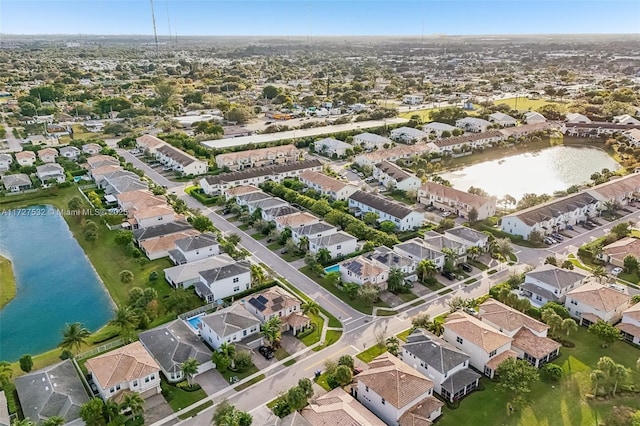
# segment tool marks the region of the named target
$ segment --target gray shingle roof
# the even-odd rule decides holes
[[[402,346],[402,349],[416,356],[416,358],[424,362],[436,370],[443,374],[458,366],[466,361],[470,360],[470,356],[446,342],[429,333],[429,334],[416,329],[407,339],[407,343]]]
[[[331,225],[324,222],[320,222],[313,224],[307,225],[293,229],[292,232],[299,235],[311,235],[327,231],[331,229],[337,229]]]
[[[573,195],[549,202],[542,205],[532,207],[527,209],[504,217],[513,216],[517,217],[527,225],[532,226],[542,221],[548,220],[577,209],[594,204],[598,201],[587,193],[582,192]]]
[[[212,352],[190,328],[180,319],[174,321],[153,329],[140,333],[139,338],[142,343],[160,365],[164,371],[171,372],[176,372],[180,371],[180,365],[189,358],[194,358],[201,364],[210,361]]]
[[[445,235],[449,234],[469,242],[472,243],[478,240],[488,240],[488,235],[470,228],[463,226],[456,226],[456,227],[449,229],[445,231]]]
[[[220,338],[224,338],[237,332],[253,326],[259,326],[260,321],[248,311],[240,304],[235,304],[227,308],[218,311],[212,314],[201,317],[201,321],[211,328]]]
[[[250,179],[258,177],[278,174],[292,171],[308,169],[322,166],[322,163],[316,159],[310,160],[292,162],[288,162],[277,165],[260,167],[256,167],[235,172],[221,174],[213,176],[207,176],[204,178],[210,185],[214,185],[222,183],[234,182],[236,181]]]
[[[357,239],[343,231],[339,231],[330,235],[317,238],[313,238],[308,241],[311,243],[319,245],[317,246],[325,247],[334,245],[342,243],[353,240]]]
[[[473,383],[482,376],[469,368],[465,368],[451,375],[441,383],[441,387],[446,390],[452,395],[462,390],[467,386]]]
[[[177,221],[168,223],[135,230],[133,232],[134,239],[139,242],[159,237],[176,233],[190,229],[192,229],[192,227],[188,222],[184,221]]]
[[[15,383],[16,388],[24,415],[33,421],[38,422],[54,416],[61,416],[68,422],[79,418],[80,407],[89,400],[87,393],[71,360],[66,360],[60,363],[16,378]]]
[[[18,174],[6,175],[2,177],[2,181],[5,187],[7,188],[15,186],[24,186],[31,185],[32,183],[28,175],[20,173]]]
[[[289,205],[285,205],[287,206],[281,206],[273,208],[265,209],[263,209],[263,212],[267,215],[275,218],[278,217],[284,216],[298,212],[299,212],[299,210]]]
[[[526,290],[531,292],[531,293],[539,295],[550,301],[558,301],[559,297],[552,292],[532,283],[524,283],[519,286],[520,289]]]
[[[402,219],[409,215],[413,210],[399,203],[393,202],[383,197],[371,194],[361,191],[357,191],[349,197],[349,199],[360,203],[382,212],[386,213],[393,217]]]
[[[199,273],[200,275],[210,286],[217,281],[227,278],[239,275],[250,271],[250,267],[245,264],[239,262],[231,264],[204,271]]]
[[[215,235],[207,233],[202,233],[204,234],[200,234],[177,240],[175,244],[177,248],[184,252],[200,249],[211,246],[217,244],[217,239]]]
[[[430,259],[432,260],[437,258],[443,256],[443,253],[430,247],[426,246],[424,242],[418,238],[416,238],[397,245],[395,247],[408,253],[415,258],[420,259]]]
[[[565,269],[560,268],[549,265],[545,265],[526,274],[526,277],[530,277],[540,281],[558,289],[564,289],[572,284],[585,278],[585,275]]]
[[[172,159],[183,166],[189,165],[199,160],[196,158],[168,144],[166,144],[157,148],[156,151]]]

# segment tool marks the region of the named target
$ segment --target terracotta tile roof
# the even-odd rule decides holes
[[[58,155],[58,151],[54,148],[45,148],[38,151],[37,152],[38,156],[43,157],[43,156],[52,155],[56,156]]]
[[[526,327],[539,333],[547,331],[549,327],[545,324],[530,317],[494,299],[487,299],[484,303],[480,305],[480,316],[483,321],[488,321],[507,331],[516,331],[524,327]]]
[[[321,221],[317,217],[309,213],[305,212],[298,212],[289,215],[278,217],[274,220],[278,223],[285,227],[292,228],[297,228],[303,226],[312,224]]]
[[[480,347],[488,353],[499,348],[512,341],[512,339],[504,334],[496,330],[492,327],[473,317],[467,314],[459,312],[456,312],[448,316],[444,324],[445,329],[449,329],[462,338],[467,340]]]
[[[160,367],[142,344],[138,341],[88,360],[85,365],[103,389],[108,389],[118,384],[125,382],[130,382],[135,379],[141,379],[155,372],[159,372]]]
[[[306,316],[300,313],[296,312],[289,315],[286,320],[288,324],[295,328],[308,325],[310,323],[310,319]]]
[[[632,255],[636,257],[636,258],[640,258],[640,239],[635,238],[631,237],[626,237],[619,240],[604,247],[603,248],[604,253],[612,258],[616,259],[622,262],[627,255]]]
[[[302,416],[313,426],[387,426],[381,420],[342,389],[339,387],[316,399],[315,404],[313,401],[301,411]]]
[[[152,135],[142,135],[136,139],[138,146],[143,146],[151,150],[160,146],[164,145],[165,143],[164,141]]]
[[[636,337],[640,338],[640,327],[636,325],[628,323],[620,323],[615,327],[617,328],[623,332],[624,332],[633,336]]]
[[[638,321],[640,321],[640,303],[636,303],[629,308],[624,311],[623,314],[624,317],[634,319]]]
[[[97,167],[91,171],[91,175],[95,178],[97,176],[101,176],[117,171],[122,170],[122,167],[118,164],[105,164],[107,165],[102,165],[98,167]]]
[[[240,185],[227,189],[226,191],[226,195],[233,197],[241,195],[246,194],[257,192],[261,192],[262,191],[258,188],[254,186],[250,185]]]
[[[592,307],[602,312],[610,312],[631,300],[630,296],[617,291],[592,281],[587,283],[568,292],[566,297],[570,297],[582,303]]]
[[[433,412],[439,410],[444,404],[443,402],[433,396],[429,396],[412,407],[403,414],[398,420],[398,426],[430,426],[432,423],[429,418]]]
[[[528,328],[523,328],[514,335],[514,339],[512,343],[512,347],[516,347],[533,356],[538,359],[540,359],[557,350],[561,345],[557,342],[546,337],[540,337],[535,335]]]
[[[140,198],[155,197],[151,191],[147,190],[135,190],[137,191],[132,191],[124,193],[119,194],[115,197],[121,202],[135,201]]]
[[[140,245],[145,251],[145,252],[149,254],[175,249],[175,242],[180,239],[195,235],[200,233],[197,230],[193,229],[181,232],[168,235],[153,239],[146,240],[141,242]]]
[[[501,365],[501,363],[510,358],[517,358],[517,353],[512,350],[508,350],[506,351],[501,353],[496,356],[490,360],[486,364],[487,367],[494,371]]]
[[[428,194],[439,197],[459,203],[465,204],[472,207],[479,209],[484,205],[494,203],[491,199],[473,194],[433,182],[428,182],[419,189],[419,196],[424,196]]]
[[[344,188],[344,187],[349,186],[349,183],[333,178],[322,173],[309,170],[306,170],[299,175],[299,179],[304,182],[309,182],[319,186],[323,191],[328,192],[338,192]]]
[[[395,408],[400,409],[411,403],[421,396],[426,394],[434,386],[432,382],[424,376],[394,356],[386,353],[369,362],[369,369],[361,373],[357,376],[357,380],[367,386]]]
[[[217,164],[233,164],[242,160],[247,160],[251,159],[254,161],[259,161],[273,157],[277,158],[284,156],[296,156],[301,154],[301,151],[291,144],[289,145],[285,145],[269,147],[251,150],[242,151],[220,154],[215,157]]]
[[[143,207],[132,212],[133,216],[139,221],[143,219],[151,218],[159,216],[174,214],[174,210],[166,204],[161,205],[154,205],[146,207]]]
[[[582,313],[582,318],[587,320],[591,322],[592,323],[597,323],[597,322],[602,319],[596,315],[592,313],[584,313],[583,315]]]
[[[142,196],[135,200],[130,202],[122,202],[127,210],[140,210],[144,208],[159,206],[167,206],[167,203],[165,199],[161,197],[151,196]],[[134,192],[143,192],[141,191],[131,191]]]
[[[36,157],[35,153],[31,151],[22,151],[15,153],[16,160],[17,159],[35,159]]]

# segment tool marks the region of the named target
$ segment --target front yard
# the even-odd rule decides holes
[[[640,410],[640,399],[637,394],[627,394],[618,396],[614,399],[588,400],[585,395],[592,392],[590,374],[601,356],[609,356],[616,362],[624,365],[631,370],[630,381],[636,388],[640,388],[640,373],[636,368],[636,362],[640,356],[640,351],[624,342],[616,342],[608,348],[601,348],[599,340],[592,335],[583,327],[568,338],[576,344],[575,348],[562,348],[560,357],[553,361],[564,369],[564,376],[558,383],[551,383],[542,381],[534,385],[531,394],[527,397],[528,405],[519,412],[509,415],[507,404],[507,395],[496,387],[496,383],[483,378],[484,390],[475,392],[461,401],[459,408],[454,410],[444,407],[442,418],[437,422],[441,426],[456,426],[464,424],[518,426],[587,426],[596,425],[608,418],[614,406],[627,406]]]

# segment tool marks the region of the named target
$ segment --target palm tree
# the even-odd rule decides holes
[[[441,336],[444,332],[444,324],[442,320],[438,320],[434,319],[428,326],[427,330],[437,336]]]
[[[259,265],[253,264],[252,264],[250,268],[251,272],[251,281],[252,285],[257,286],[263,284],[266,278],[264,271]]]
[[[5,361],[0,361],[0,385],[4,386],[9,383],[10,379],[12,378],[13,372],[12,368],[10,363]]]
[[[281,321],[279,317],[275,316],[266,321],[263,325],[261,333],[270,344],[273,348],[277,348],[279,345],[281,337]]]
[[[578,327],[576,321],[571,318],[567,318],[562,321],[560,328],[566,333],[567,337],[569,337],[570,333],[577,331]]]
[[[542,318],[545,323],[549,326],[551,334],[556,336],[557,330],[561,328],[563,321],[562,317],[561,317],[551,309],[546,309],[542,311]]]
[[[593,394],[596,395],[598,394],[598,390],[605,382],[607,378],[605,373],[603,371],[599,370],[595,369],[597,370],[592,370],[590,377],[593,387]]]
[[[62,341],[60,342],[59,347],[70,350],[75,346],[76,354],[82,344],[86,343],[86,339],[91,335],[88,329],[84,327],[80,322],[74,322],[76,323],[66,324],[64,329],[62,333],[63,337]]]
[[[453,268],[455,268],[457,259],[458,259],[458,254],[452,249],[447,247],[443,247],[441,251],[445,256],[445,262],[449,264]]]
[[[28,418],[26,418],[22,420],[15,420],[12,422],[11,423],[12,426],[36,426],[36,423],[32,421]]]
[[[309,241],[308,237],[304,236],[300,238],[298,242],[298,247],[299,251],[303,253],[307,253],[309,249]]]
[[[130,340],[130,336],[131,332],[135,329],[138,324],[138,318],[134,311],[128,306],[124,306],[126,307],[121,307],[115,310],[113,319],[108,324],[116,327],[120,330],[120,334],[128,341]]]
[[[592,270],[592,276],[595,277],[598,282],[601,283],[605,280],[608,275],[607,272],[604,267],[600,266],[599,266]]]
[[[390,353],[396,357],[399,351],[399,343],[398,339],[394,336],[392,336],[386,339],[386,347],[389,353]]]
[[[321,264],[327,264],[331,259],[331,252],[326,248],[324,247],[319,250],[318,251],[316,255],[316,261]]]
[[[52,416],[47,419],[41,423],[42,425],[43,426],[62,426],[67,423],[66,422],[66,421],[63,417],[59,416]],[[16,424],[15,422],[12,424]]]
[[[197,374],[199,365],[197,360],[194,358],[189,358],[181,364],[180,368],[182,372],[185,376],[190,387],[192,386],[192,380],[194,375]]]
[[[418,263],[417,268],[417,272],[420,277],[421,281],[425,281],[429,277],[433,276],[437,270],[437,266],[434,261],[427,259],[423,259]]]
[[[124,270],[120,272],[119,276],[122,283],[126,284],[131,283],[134,279],[134,275],[131,271],[127,270]]]
[[[226,241],[235,246],[241,241],[241,237],[237,234],[235,233],[231,233],[226,236]]]
[[[121,410],[120,405],[111,399],[107,399],[104,404],[103,411],[109,422],[113,421],[121,415]]]
[[[312,300],[306,302],[300,307],[302,308],[302,312],[307,315],[311,315],[317,318],[318,315],[320,311],[320,305],[316,302]],[[320,328],[317,323],[314,323],[318,331],[318,335],[320,335]]]
[[[475,260],[477,257],[481,255],[483,251],[481,247],[477,246],[473,246],[468,248],[466,252],[469,257],[471,260]]]
[[[342,283],[342,290],[347,294],[350,299],[354,299],[360,287],[361,286],[357,284],[352,282]]]
[[[232,359],[235,357],[235,345],[232,344],[227,342],[223,342],[218,349],[220,353],[229,358]]]
[[[136,392],[127,392],[124,396],[123,401],[120,408],[124,410],[130,410],[133,415],[136,416],[141,415],[144,411],[144,401],[140,394]]]

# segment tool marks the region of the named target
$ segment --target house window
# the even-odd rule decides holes
[[[243,336],[246,336],[247,334],[247,330],[243,330]]]
[[[577,301],[576,301],[572,299],[571,301],[570,299],[570,303],[577,306]]]
[[[489,355],[490,358],[495,356],[497,352],[498,351],[494,350],[490,352]]]
[[[239,281],[239,277],[235,277],[234,279],[233,277],[233,283],[238,283]]]
[[[133,387],[137,387],[138,386],[138,382],[139,381],[135,380],[133,382]]]
[[[116,390],[120,390],[121,389],[121,385],[119,384],[117,385],[116,386]]]
[[[341,245],[337,245],[336,249],[339,250],[341,249]]]
[[[235,286],[233,290],[235,292],[239,291],[240,289],[240,287],[239,286]]]
[[[110,388],[109,392],[112,393],[114,392],[114,388],[112,388],[114,387]]]
[[[385,405],[386,403],[385,399],[383,397],[381,400],[382,405]]]
[[[366,392],[369,392],[369,388],[370,387],[366,386],[365,387]]]
[[[456,336],[456,339],[457,343],[462,344],[463,344],[463,340],[462,338],[458,336],[457,338]]]
[[[155,374],[152,374],[151,376],[151,380],[154,380],[155,378]]]
[[[147,383],[151,380],[150,379],[147,375],[147,377],[145,377],[145,383]]]

